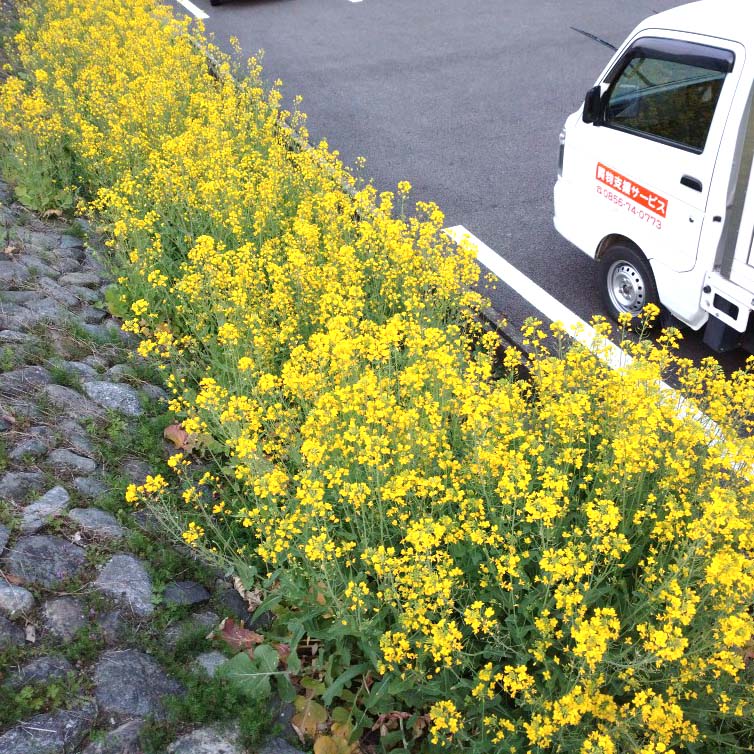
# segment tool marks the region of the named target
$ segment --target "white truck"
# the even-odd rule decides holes
[[[702,0],[654,15],[641,23],[616,52],[579,109],[567,119],[560,138],[558,177],[554,192],[554,223],[559,234],[599,262],[599,279],[603,299],[612,316],[637,312],[652,301],[694,330],[705,327],[704,340],[711,348],[721,351],[741,346],[754,353],[754,208],[754,4],[746,0]]]

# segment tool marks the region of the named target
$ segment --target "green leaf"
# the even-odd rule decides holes
[[[254,567],[242,562],[238,562],[234,564],[234,569],[244,588],[250,591],[255,587],[258,577],[258,570]]]
[[[270,675],[261,672],[257,664],[250,658],[246,652],[241,652],[226,662],[218,668],[217,674],[226,678],[240,689],[250,699],[259,699],[271,695]]]
[[[339,675],[327,689],[322,697],[325,706],[329,707],[344,688],[356,677],[368,671],[371,666],[367,663],[362,663],[346,669],[346,670]]]
[[[112,284],[107,286],[104,293],[104,298],[106,307],[110,314],[123,319],[128,318],[132,313],[123,295],[123,290],[119,285]]]
[[[255,648],[254,653],[253,664],[257,667],[260,672],[272,673],[276,671],[279,663],[279,655],[276,649],[268,644],[261,644]]]
[[[277,693],[282,701],[288,703],[292,703],[296,697],[296,690],[287,674],[279,674],[276,678]]]
[[[373,686],[365,702],[365,709],[371,711],[384,699],[389,698],[390,685],[393,680],[390,674],[385,676]]]

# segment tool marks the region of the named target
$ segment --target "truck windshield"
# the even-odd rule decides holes
[[[645,38],[630,48],[614,71],[614,76],[608,91],[603,124],[698,153],[703,152],[725,76],[732,69],[734,57],[731,51],[675,40]]]

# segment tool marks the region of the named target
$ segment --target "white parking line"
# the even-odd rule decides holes
[[[560,322],[571,337],[593,351],[597,347],[606,362],[613,368],[624,366],[631,362],[631,357],[619,347],[598,334],[595,329],[505,260],[496,252],[472,234],[462,224],[444,230],[457,243],[464,241],[472,246],[476,251],[478,261],[532,305],[551,322]]]
[[[189,0],[177,0],[182,6],[192,14],[195,18],[203,20],[209,18],[209,15],[202,10]]]
[[[505,260],[496,252],[472,234],[463,225],[459,225],[443,229],[456,243],[464,242],[476,250],[477,260],[534,307],[550,321],[561,323],[569,335],[594,353],[613,369],[629,365],[634,359],[618,346],[597,333],[595,329]],[[718,427],[712,419],[692,405],[679,393],[663,380],[658,386],[662,392],[675,402],[676,411],[679,417],[689,416],[704,426],[712,442],[716,442],[721,435]]]

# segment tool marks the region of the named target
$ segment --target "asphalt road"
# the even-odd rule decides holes
[[[579,29],[618,46],[641,18],[679,3],[667,0],[435,0],[231,0],[212,8],[207,0],[193,0],[210,16],[204,23],[223,48],[231,35],[238,37],[245,54],[263,49],[266,76],[282,79],[287,100],[301,93],[312,139],[326,138],[349,165],[360,155],[368,159],[363,175],[381,189],[391,189],[402,179],[412,182],[414,199],[435,200],[445,212],[448,226],[461,224],[582,318],[603,312],[595,280],[595,263],[560,237],[552,226],[552,190],[555,179],[559,131],[567,115],[576,109],[613,52],[608,47],[573,29]],[[494,295],[494,303],[515,324],[536,312],[503,284]],[[697,357],[710,354],[699,337],[689,333],[684,351]],[[725,357],[728,368],[743,363],[744,353],[738,352]]]

